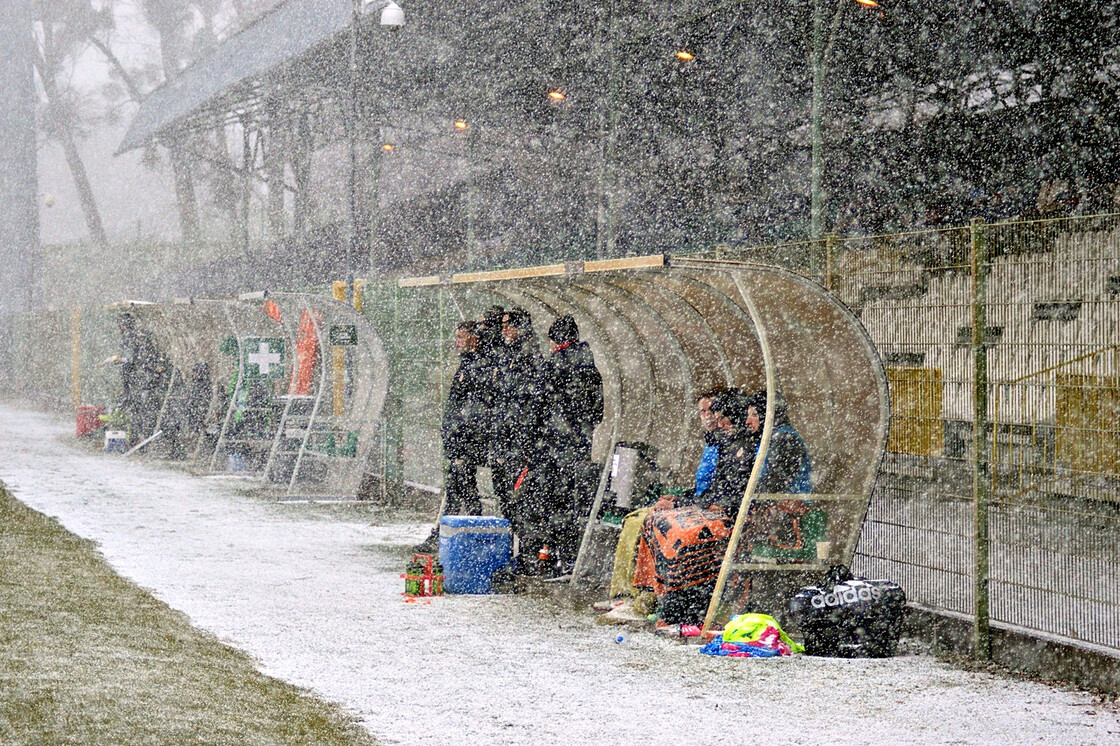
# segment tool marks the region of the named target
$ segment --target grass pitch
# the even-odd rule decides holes
[[[115,572],[89,542],[66,531],[58,523],[26,507],[0,486],[0,744],[256,744],[271,746],[288,744],[373,745],[367,733],[340,709],[290,685],[262,675],[251,658],[191,626],[186,618]]]

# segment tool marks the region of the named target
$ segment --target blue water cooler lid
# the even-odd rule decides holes
[[[440,522],[441,526],[447,526],[450,528],[479,528],[508,529],[510,525],[508,520],[500,517],[484,516],[463,516],[450,515],[441,517]]]

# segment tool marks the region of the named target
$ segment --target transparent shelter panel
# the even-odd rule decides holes
[[[265,340],[280,340],[285,347],[290,344],[283,323],[266,313],[263,300],[194,301],[194,303],[218,303],[227,320],[225,327],[231,334],[217,341],[221,358],[217,373],[218,405],[206,428],[217,430],[198,451],[203,470],[208,473],[233,473],[243,477],[261,478],[265,470],[271,446],[279,420],[276,399],[283,376],[278,367],[274,372],[270,355],[275,353],[270,344],[262,363],[275,377],[250,377],[248,366],[255,365],[248,357],[261,355]]]
[[[290,350],[287,356],[288,373],[277,385],[276,403],[277,423],[262,476],[274,491],[287,498],[351,499],[356,496],[364,476],[379,469],[371,460],[379,451],[384,434],[380,418],[388,387],[388,357],[379,336],[364,316],[350,306],[329,296],[295,293],[278,293],[268,296],[282,317]]]
[[[150,437],[160,430],[162,441],[175,440],[176,450],[181,448],[196,468],[200,460],[210,461],[215,438],[204,438],[209,423],[215,431],[219,428],[213,420],[221,418],[219,395],[223,389],[219,384],[236,374],[236,357],[221,351],[223,340],[236,340],[236,332],[227,309],[229,301],[196,300],[189,303],[143,303],[127,304],[127,309],[137,320],[139,328],[150,335],[160,353],[166,356],[171,368],[165,388],[160,393],[160,413],[150,431],[141,437]],[[200,392],[206,398],[205,402],[191,402],[191,410],[196,405],[202,411],[186,414],[187,402],[195,385],[204,385],[209,388]],[[157,440],[147,452],[167,454],[165,442]]]
[[[741,537],[728,563],[728,575],[712,620],[712,629],[721,629],[731,616],[749,611],[766,613],[781,619],[787,610],[788,594],[800,584],[814,582],[836,564],[844,564],[844,558],[850,558],[857,542],[867,504],[866,495],[800,494],[765,495],[760,493],[751,501]],[[784,586],[776,597],[766,577],[784,573],[793,577],[794,586]],[[796,530],[790,531],[791,522],[796,519]]]
[[[781,616],[797,585],[814,581],[832,564],[850,564],[885,444],[889,421],[889,402],[882,365],[862,326],[836,299],[811,282],[789,273],[765,268],[744,269],[720,275],[712,284],[730,296],[729,282],[735,285],[744,308],[757,323],[757,337],[764,360],[761,390],[769,388],[766,418],[773,419],[778,401],[786,409],[786,421],[762,422],[761,441],[748,490],[767,489],[762,471],[772,468],[767,458],[779,459],[792,448],[791,428],[803,442],[811,466],[809,491],[803,495],[768,496],[745,494],[705,624],[708,629],[719,628],[731,614],[749,609]]]
[[[689,441],[695,418],[693,400],[693,364],[670,323],[665,319],[660,308],[651,304],[642,296],[631,293],[608,282],[596,282],[586,292],[605,301],[607,309],[626,321],[640,339],[652,382],[650,397],[645,403],[646,422],[644,432],[620,433],[621,440],[642,442],[655,447],[657,462],[663,466],[677,466],[680,452]]]

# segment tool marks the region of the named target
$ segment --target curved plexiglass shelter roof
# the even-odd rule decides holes
[[[718,624],[741,608],[745,574],[786,569],[808,575],[851,560],[887,439],[891,411],[885,372],[877,352],[861,323],[836,297],[808,279],[774,266],[694,260],[669,261],[664,256],[639,258],[401,280],[401,287],[440,289],[448,293],[465,318],[478,318],[490,304],[528,309],[540,338],[556,316],[571,313],[592,350],[604,381],[605,417],[595,434],[593,459],[606,464],[576,567],[574,583],[602,572],[585,560],[611,466],[608,459],[617,443],[640,441],[655,447],[663,479],[688,487],[704,444],[696,412],[696,396],[710,389],[728,387],[781,394],[788,403],[789,419],[807,443],[812,462],[812,494],[784,496],[783,505],[799,504],[795,511],[810,517],[799,548],[740,544],[738,527],[732,536],[706,625]],[[776,499],[751,494],[757,473],[744,495],[741,522],[751,500]],[[756,470],[760,471],[769,438],[764,428]]]
[[[205,366],[210,396],[192,423],[188,455],[202,473],[225,473],[235,460],[240,476],[259,478],[270,491],[283,497],[354,498],[371,464],[381,433],[380,418],[388,387],[388,356],[379,336],[362,313],[328,296],[299,293],[258,293],[235,299],[195,299],[171,303],[125,303],[115,308],[133,314],[174,368],[164,391],[152,392],[163,399],[153,431],[165,426],[183,404],[199,366]],[[254,361],[262,349],[275,356],[272,374]]]
[[[703,446],[695,405],[697,394],[712,388],[737,386],[749,391],[766,389],[767,375],[761,343],[763,333],[769,342],[775,387],[789,402],[790,419],[804,437],[813,456],[815,493],[869,494],[885,445],[889,422],[889,402],[885,374],[877,352],[859,320],[840,301],[814,282],[776,267],[736,263],[681,260],[670,263],[662,256],[400,280],[401,287],[440,287],[448,291],[465,317],[477,318],[491,303],[528,309],[541,339],[555,316],[572,313],[591,348],[604,379],[605,417],[595,436],[594,458],[602,461],[615,441],[644,441],[658,448],[660,467],[682,477],[691,474]],[[752,318],[747,298],[753,301],[759,318]]]

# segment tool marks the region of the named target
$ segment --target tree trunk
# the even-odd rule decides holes
[[[87,173],[76,143],[70,123],[60,119],[54,123],[57,128],[56,136],[63,149],[65,157],[73,178],[89,234],[92,241],[101,248],[107,248],[108,244],[107,238]],[[50,108],[56,111],[62,110],[58,92],[54,79],[45,72],[45,65],[38,53],[33,61]]]
[[[87,174],[70,127],[66,125],[60,134],[59,141],[63,148],[66,160],[71,172],[78,194],[87,227],[91,238],[96,245],[103,249],[108,247],[108,241]]]
[[[194,188],[190,156],[180,138],[167,144],[167,149],[173,175],[173,181],[179,213],[181,239],[190,244],[201,242],[201,232],[196,194]],[[172,33],[169,29],[157,28],[160,35],[160,50],[165,82],[174,79],[180,71],[173,47]]]
[[[174,186],[179,213],[181,237],[185,243],[198,243],[201,239],[201,229],[198,215],[197,200],[194,188],[190,158],[175,146],[168,146],[168,153],[172,168]]]

